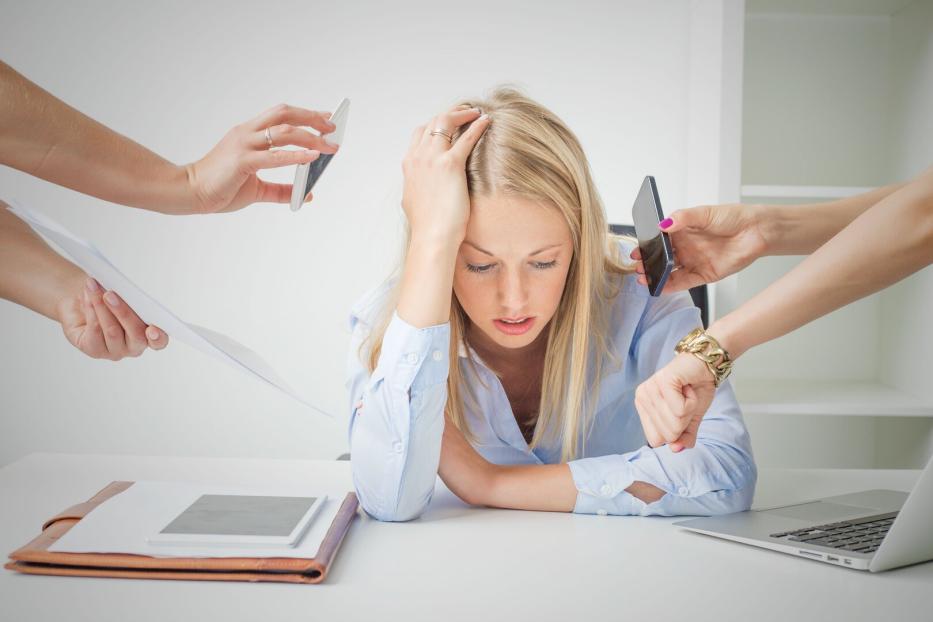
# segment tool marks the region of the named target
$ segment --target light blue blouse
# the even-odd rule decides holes
[[[633,402],[636,387],[673,358],[676,342],[700,324],[699,313],[686,292],[652,298],[633,276],[626,276],[611,308],[612,344],[622,365],[606,362],[591,430],[586,439],[583,456],[568,463],[578,492],[574,512],[631,515],[709,515],[740,511],[750,508],[757,476],[748,434],[729,381],[722,385],[699,428],[696,447],[674,454],[666,446],[649,448]],[[444,421],[450,333],[449,323],[418,330],[394,314],[388,327],[376,369],[370,375],[358,352],[381,310],[391,285],[386,283],[354,306],[350,319],[352,333],[347,382],[351,407],[350,439],[353,480],[362,507],[377,520],[402,521],[418,517],[428,505],[435,487]],[[561,462],[559,442],[530,450],[517,424],[501,382],[475,355],[476,371],[463,364],[465,377],[478,399],[478,407],[465,409],[478,453],[495,464],[545,464]],[[667,493],[659,500],[648,505],[625,491],[635,480],[650,483]]]

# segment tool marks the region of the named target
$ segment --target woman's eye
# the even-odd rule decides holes
[[[532,264],[535,269],[543,270],[548,269],[554,267],[557,263],[557,259],[547,262],[533,262]]]
[[[487,264],[481,265],[471,264],[467,263],[467,269],[472,272],[479,273],[483,273],[489,271],[496,264]]]

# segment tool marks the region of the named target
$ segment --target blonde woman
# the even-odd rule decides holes
[[[675,454],[668,446],[647,447],[634,402],[635,388],[672,358],[677,339],[701,323],[687,293],[651,299],[633,271],[620,262],[632,248],[608,235],[604,212],[577,139],[555,114],[513,90],[499,89],[485,101],[472,101],[447,112],[415,131],[404,164],[404,208],[410,231],[401,276],[367,296],[353,308],[348,386],[352,405],[350,435],[354,483],[364,510],[380,520],[399,521],[417,518],[429,504],[438,473],[453,492],[469,503],[506,508],[606,514],[714,514],[749,508],[757,475],[748,436],[731,388],[725,383],[697,431],[696,448]]]

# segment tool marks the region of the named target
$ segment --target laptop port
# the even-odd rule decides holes
[[[828,561],[837,563],[839,562],[839,558],[834,556],[828,555],[827,558]]]
[[[845,565],[851,565],[851,563],[852,563],[850,559],[845,559],[843,560]]]

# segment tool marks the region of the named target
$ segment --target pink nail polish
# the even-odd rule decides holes
[[[119,306],[119,299],[114,292],[107,292],[103,297],[106,302],[111,306]]]
[[[88,278],[86,282],[86,287],[88,291],[94,293],[99,291],[99,287],[96,281],[92,278]]]
[[[662,229],[668,229],[673,224],[673,220],[671,218],[667,218],[665,219],[659,223],[659,227]]]

